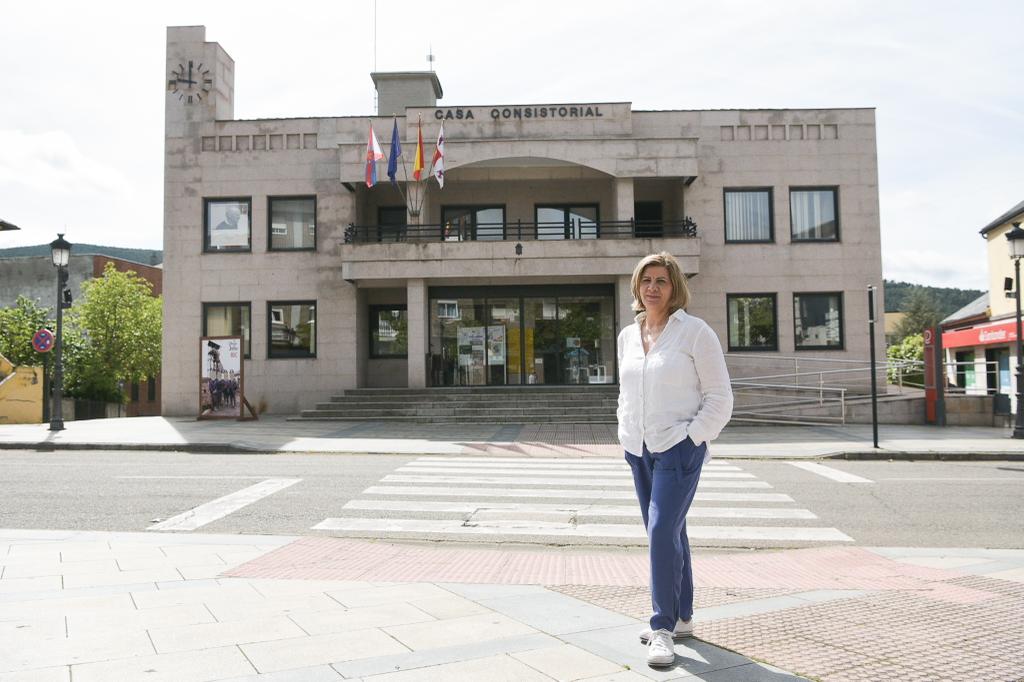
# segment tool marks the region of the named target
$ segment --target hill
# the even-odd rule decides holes
[[[101,255],[147,265],[157,265],[163,262],[162,250],[140,249],[75,243],[72,247],[72,255]],[[43,256],[50,256],[50,244],[32,246],[12,247],[0,250],[0,258]]]
[[[935,303],[943,317],[953,313],[980,296],[984,292],[980,290],[925,286],[903,282],[884,280],[885,312],[907,312],[905,307],[909,300],[910,294],[916,290],[923,290]]]

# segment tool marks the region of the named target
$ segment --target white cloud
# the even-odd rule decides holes
[[[55,197],[66,196],[113,195],[110,198],[117,198],[130,192],[131,185],[126,177],[115,168],[85,155],[70,135],[62,131],[28,133],[18,130],[0,130],[0,184],[5,194],[12,191],[16,186],[46,193]]]

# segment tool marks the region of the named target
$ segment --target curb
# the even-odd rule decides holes
[[[0,442],[0,450],[32,450],[40,452],[75,450],[85,451],[102,450],[129,451],[178,452],[194,454],[264,454],[269,455],[288,454],[359,455],[409,455],[405,452],[363,452],[343,450],[331,451],[285,451],[264,449],[230,443],[214,443],[208,442],[173,444],[100,443]],[[782,456],[772,455],[716,455],[714,459],[763,461],[784,460],[828,460],[869,461],[948,461],[953,462],[1024,461],[1024,453],[980,452],[976,451],[922,452],[875,450],[857,450],[805,455],[795,454]]]

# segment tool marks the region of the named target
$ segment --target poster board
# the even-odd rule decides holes
[[[243,419],[244,393],[243,356],[243,340],[241,336],[205,336],[200,338],[199,349],[200,375],[198,419]]]

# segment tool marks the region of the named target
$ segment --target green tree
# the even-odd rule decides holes
[[[905,337],[901,343],[891,345],[887,350],[887,357],[891,364],[906,361],[915,361],[922,362],[924,358],[924,343],[922,334],[915,334]],[[907,371],[908,367],[904,366],[902,370],[902,381],[906,384],[923,385],[924,376],[923,371],[923,365],[915,365],[910,372]],[[891,366],[887,371],[889,382],[896,382],[898,378],[898,370]]]
[[[911,335],[920,334],[926,329],[936,326],[941,320],[943,316],[933,297],[926,291],[922,289],[916,289],[909,294],[906,306],[906,314],[897,327],[896,332],[897,339],[902,340]]]
[[[0,353],[16,366],[27,365],[39,366],[43,364],[43,355],[34,350],[31,344],[34,335],[40,328],[47,327],[55,331],[55,324],[50,318],[50,309],[38,306],[35,301],[20,295],[13,307],[0,309]]]
[[[152,285],[134,272],[120,272],[109,262],[101,277],[86,281],[82,286],[82,300],[70,312],[65,344],[66,385],[68,393],[79,397],[106,400],[125,400],[123,384],[143,381],[158,374],[161,365],[162,299],[152,295]]]

